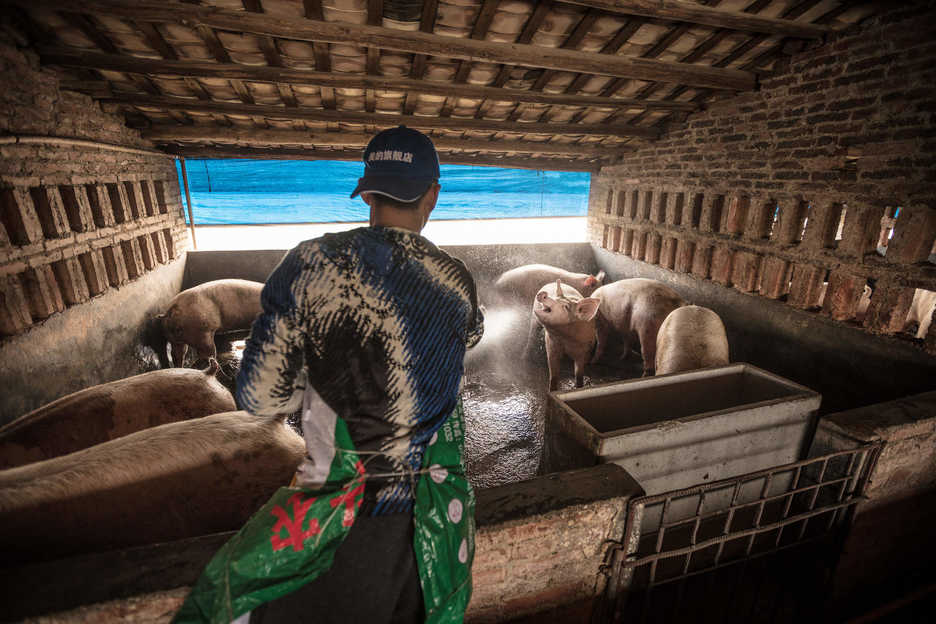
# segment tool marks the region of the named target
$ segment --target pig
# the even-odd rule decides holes
[[[494,289],[500,300],[509,303],[518,303],[524,306],[529,306],[542,287],[547,284],[560,279],[564,285],[572,287],[583,297],[589,297],[601,284],[605,277],[604,271],[600,271],[597,275],[570,272],[553,266],[542,264],[531,264],[518,267],[507,271],[500,275],[495,282]]]
[[[929,330],[933,317],[934,309],[936,309],[936,292],[917,288],[915,291],[906,322],[906,326],[912,323],[918,323],[915,338],[925,339]]]
[[[59,457],[0,471],[0,547],[5,563],[46,560],[95,551],[124,548],[238,529],[278,488],[288,485],[306,450],[302,438],[284,423],[284,416],[260,417],[239,410],[157,426]]]
[[[656,375],[692,370],[710,366],[725,365],[729,363],[729,347],[724,325],[718,315],[710,309],[694,305],[685,305],[677,308],[668,314],[659,328],[656,341],[655,370]]]
[[[170,369],[153,371],[112,382],[98,385],[70,394],[14,420],[0,427],[0,469],[9,468],[70,453],[147,428],[236,409],[232,394],[214,377],[220,368],[217,361],[211,359],[206,370],[184,369],[180,370]]]
[[[261,311],[260,296],[264,283],[238,279],[224,279],[207,282],[181,292],[172,299],[166,313],[157,317],[161,321],[164,333],[171,346],[173,366],[182,366],[188,345],[193,347],[201,359],[216,358],[217,354],[214,338],[215,332],[248,329]]]
[[[639,341],[643,362],[643,376],[653,375],[655,370],[656,340],[659,328],[666,316],[685,302],[674,290],[655,280],[643,278],[631,278],[618,281],[602,286],[591,295],[601,301],[596,321],[597,346],[592,361],[596,361],[603,355],[612,329],[623,338],[625,356],[632,340],[635,336]]]
[[[594,319],[598,309],[599,300],[595,298],[585,298],[573,287],[563,284],[559,278],[555,283],[547,284],[536,293],[533,305],[533,312],[537,321],[544,327],[549,376],[549,391],[558,390],[561,357],[567,355],[574,361],[575,388],[583,387],[584,366],[595,345],[595,330]]]

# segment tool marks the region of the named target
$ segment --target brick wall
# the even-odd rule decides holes
[[[39,68],[37,55],[0,35],[0,71],[8,88],[0,90],[0,378],[11,391],[0,398],[0,423],[71,391],[140,372],[154,365],[140,351],[141,324],[179,287],[188,242],[174,160],[151,147],[117,115],[107,114],[87,96],[59,90],[58,79],[50,70]]]
[[[759,91],[724,100],[691,117],[660,140],[632,154],[593,178],[589,210],[589,237],[593,244],[639,261],[816,312],[840,321],[860,324],[869,332],[891,334],[901,331],[916,287],[936,291],[936,268],[927,260],[936,239],[936,50],[929,25],[936,21],[936,10],[931,7],[900,8],[792,58],[784,69],[763,80]],[[875,286],[865,315],[860,296],[869,282]],[[936,354],[936,324],[926,338],[927,350]],[[893,230],[885,255],[875,251]]]
[[[126,128],[119,117],[103,113],[89,97],[58,90],[58,80],[47,71],[38,69],[36,57],[0,40],[0,70],[13,88],[0,90],[0,131],[11,136],[0,136],[0,293],[0,335],[15,335],[72,306],[79,305],[137,278],[179,256],[186,249],[187,239],[173,160],[147,147],[136,131]],[[95,141],[135,148],[127,151],[96,145]]]

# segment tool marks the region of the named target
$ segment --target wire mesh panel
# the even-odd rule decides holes
[[[851,518],[851,508],[860,500],[881,444],[872,444],[686,489],[634,499],[629,506],[624,546],[615,555],[606,603],[595,620],[638,622],[794,622],[818,615],[840,547],[840,539]]]

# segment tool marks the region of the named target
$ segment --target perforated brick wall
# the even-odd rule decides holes
[[[762,80],[759,92],[728,99],[688,118],[686,123],[593,177],[589,211],[589,238],[594,244],[644,262],[851,323],[874,333],[891,334],[902,331],[915,289],[936,290],[936,267],[930,262],[936,236],[936,51],[931,30],[936,11],[931,7],[897,10],[792,58],[785,70]],[[936,354],[936,323],[926,337],[926,349]],[[875,286],[869,303],[861,300],[866,283]]]
[[[6,82],[17,87],[0,91],[0,131],[9,135],[0,135],[0,335],[9,336],[22,333],[51,316],[96,297],[106,297],[110,289],[118,288],[179,257],[189,246],[173,159],[152,149],[136,132],[124,126],[122,118],[105,113],[87,96],[59,90],[57,77],[39,68],[37,58],[31,52],[17,49],[11,42],[0,40],[0,66]]]

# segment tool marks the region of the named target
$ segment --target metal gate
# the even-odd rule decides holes
[[[612,551],[605,599],[593,612],[593,622],[808,622],[819,616],[854,506],[862,497],[882,443],[875,443],[732,478],[675,491],[635,499],[629,503],[624,543]]]

